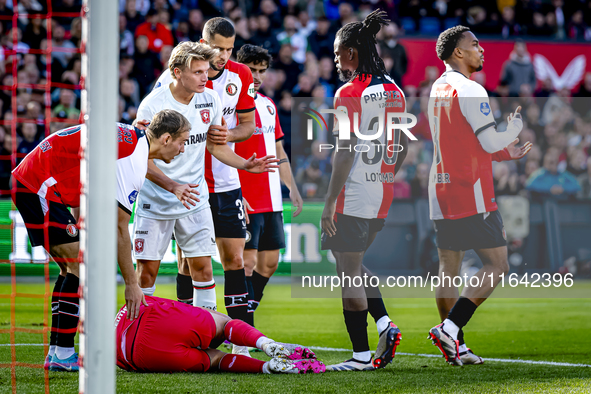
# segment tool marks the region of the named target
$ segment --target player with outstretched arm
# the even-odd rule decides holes
[[[519,107],[507,120],[507,130],[498,133],[486,90],[475,81],[470,80],[471,75],[483,69],[484,51],[475,35],[466,26],[456,26],[441,33],[436,44],[437,55],[445,64],[446,70],[432,86],[428,109],[428,114],[434,147],[434,158],[431,169],[428,191],[429,195],[430,217],[435,223],[437,245],[440,262],[438,274],[452,277],[459,274],[465,250],[475,249],[484,266],[475,274],[478,278],[493,276],[494,282],[481,283],[479,287],[465,286],[460,297],[456,286],[441,286],[436,289],[436,300],[442,323],[430,329],[429,337],[445,356],[446,361],[453,365],[482,364],[482,358],[474,354],[464,343],[462,328],[467,324],[478,306],[486,300],[504,275],[508,273],[506,235],[501,216],[497,209],[493,184],[492,161],[516,160],[525,156],[532,146],[529,142],[520,147],[516,146],[523,125]]]
[[[17,191],[14,195],[14,202],[26,225],[32,246],[44,246],[60,267],[61,273],[54,287],[52,298],[52,327],[50,339],[50,349],[45,361],[45,368],[56,371],[78,371],[78,356],[75,352],[74,342],[79,316],[79,301],[77,296],[79,284],[79,237],[77,221],[68,208],[78,208],[80,204],[80,131],[82,126],[73,126],[50,135],[28,154],[13,172],[14,179],[17,183]],[[118,145],[117,178],[118,228],[118,262],[125,284],[126,307],[131,311],[129,318],[133,319],[138,316],[140,305],[145,303],[144,296],[138,285],[131,256],[131,243],[128,227],[133,204],[145,180],[149,160],[158,159],[168,163],[184,151],[185,142],[189,139],[189,122],[177,111],[165,110],[155,115],[149,128],[145,131],[123,124],[117,124]],[[170,194],[185,209],[196,202],[194,185],[171,182]],[[48,221],[49,227],[43,226]]]

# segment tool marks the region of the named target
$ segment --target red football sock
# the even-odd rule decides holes
[[[240,320],[231,320],[225,325],[224,330],[224,335],[228,341],[239,346],[244,346],[255,347],[258,339],[265,336],[261,332],[256,329],[248,324]]]
[[[219,366],[219,370],[228,372],[241,373],[262,373],[265,362],[260,360],[241,355],[227,354],[221,360]]]

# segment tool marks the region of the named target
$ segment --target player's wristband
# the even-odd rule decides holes
[[[493,161],[499,162],[504,161],[508,161],[512,160],[512,158],[507,148],[503,148],[505,149],[496,152],[492,154],[492,157]]]
[[[288,163],[288,159],[286,158],[279,160],[278,165],[281,165],[283,163]]]

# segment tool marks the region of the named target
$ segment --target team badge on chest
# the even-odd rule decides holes
[[[238,92],[238,88],[236,84],[232,83],[228,83],[230,84],[227,84],[225,89],[227,94],[231,96],[233,96]]]
[[[204,124],[209,124],[211,120],[210,117],[210,110],[208,109],[204,109],[200,111],[201,118]]]

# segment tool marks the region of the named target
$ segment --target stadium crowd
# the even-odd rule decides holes
[[[591,41],[591,0],[500,0],[493,2],[469,0],[391,0],[343,2],[336,0],[254,0],[120,0],[119,122],[130,123],[135,119],[138,105],[167,65],[173,46],[182,41],[200,39],[204,23],[211,17],[224,16],[234,23],[237,33],[234,54],[246,42],[267,48],[275,60],[261,90],[276,102],[285,139],[286,153],[291,154],[297,181],[304,198],[324,198],[331,169],[330,153],[319,153],[313,144],[334,142],[327,130],[317,130],[313,142],[303,140],[297,121],[292,121],[292,108],[297,100],[309,97],[308,104],[315,109],[332,106],[331,98],[340,86],[333,60],[334,33],[347,22],[359,20],[378,7],[386,11],[393,22],[379,33],[379,48],[388,71],[405,92],[408,112],[415,114],[419,121],[413,132],[420,142],[411,143],[403,168],[397,176],[396,198],[426,197],[430,165],[433,155],[433,145],[425,112],[432,83],[440,76],[436,67],[426,67],[424,80],[417,86],[403,84],[409,55],[398,38],[418,34],[436,37],[443,29],[460,23],[468,26],[478,35],[509,39],[516,42],[515,49],[507,60],[495,89],[489,92],[493,114],[501,130],[507,116],[517,105],[521,105],[525,125],[519,140],[534,142],[533,150],[521,161],[494,163],[496,195],[519,195],[565,199],[591,199],[591,73],[586,74],[581,85],[572,90],[554,90],[551,84],[537,82],[526,43],[530,39]],[[31,0],[18,2],[17,42],[15,47],[12,17],[14,10],[11,0],[0,1],[0,43],[0,80],[3,88],[0,92],[0,188],[6,196],[12,163],[10,158],[16,145],[17,163],[46,136],[45,119],[49,113],[54,120],[49,128],[53,132],[78,121],[80,114],[80,90],[74,89],[80,80],[80,71],[81,18],[59,17],[51,19],[27,18],[26,14],[45,14],[48,10],[44,0]],[[53,83],[71,84],[72,88],[52,88],[48,98],[43,89],[19,88],[16,92],[16,116],[36,121],[32,123],[18,123],[16,144],[12,141],[11,124],[14,115],[11,96],[13,57],[6,51],[17,50],[17,78],[19,84],[44,85],[49,77]],[[80,12],[80,0],[52,1],[52,12]],[[29,50],[46,49],[50,44],[53,49],[49,68],[44,55],[31,54]],[[47,23],[51,23],[51,44],[47,39]],[[484,72],[474,78],[485,78]]]

